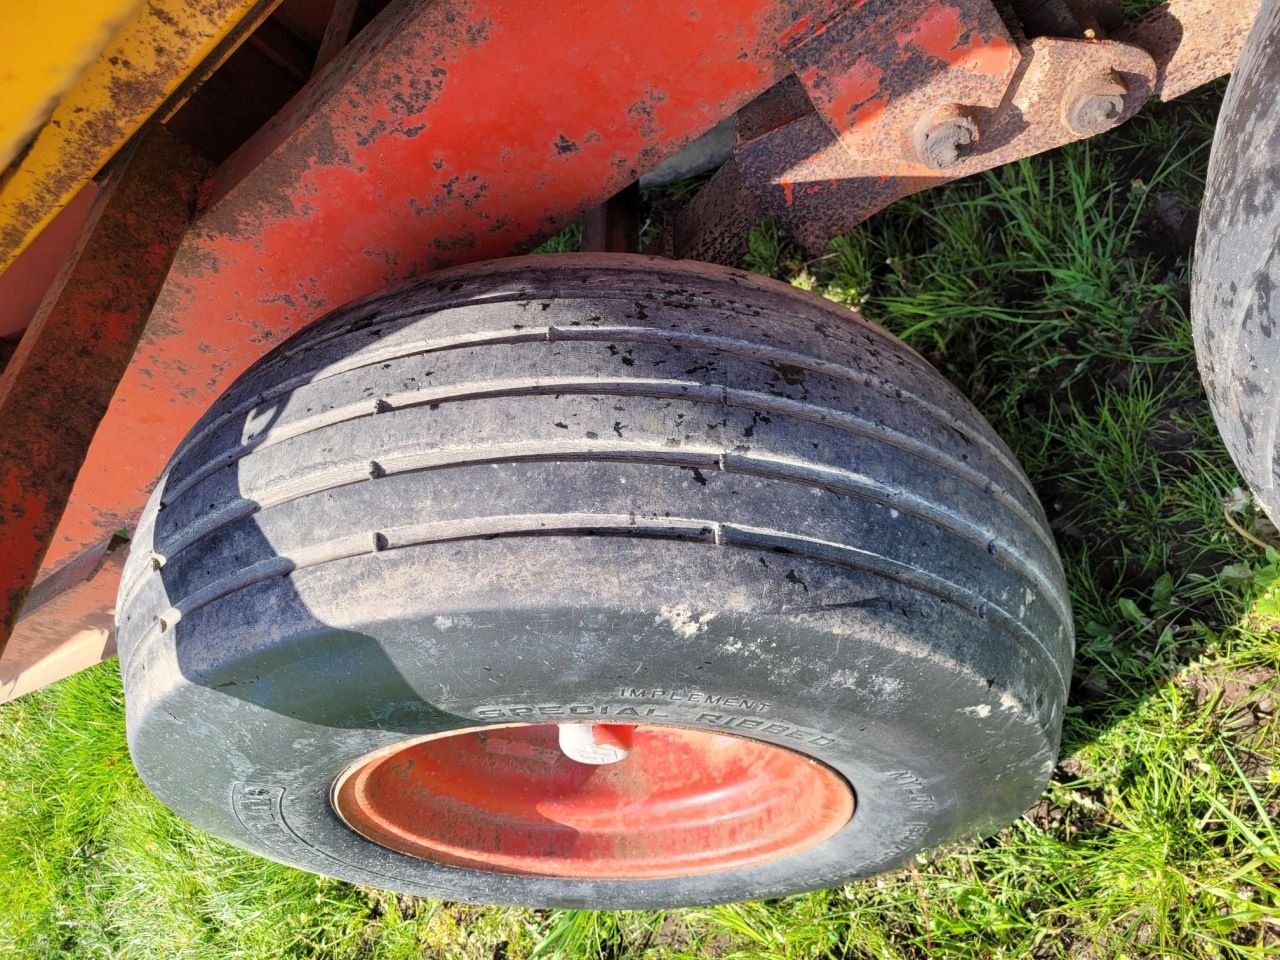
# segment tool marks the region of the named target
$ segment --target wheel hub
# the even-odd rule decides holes
[[[396,744],[362,758],[336,781],[333,792],[333,808],[352,829],[382,846],[426,860],[502,873],[564,877],[632,879],[689,876],[759,865],[799,853],[834,836],[852,817],[855,796],[845,780],[824,765],[784,748],[749,739],[660,725],[516,725],[480,727]]]

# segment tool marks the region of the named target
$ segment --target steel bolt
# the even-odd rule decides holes
[[[913,132],[914,146],[918,160],[933,169],[945,169],[954,165],[967,152],[965,148],[979,140],[979,129],[973,117],[959,105],[945,104],[927,114],[918,121]]]
[[[1113,70],[1104,75],[1086,77],[1070,87],[1064,101],[1064,120],[1069,129],[1076,135],[1084,137],[1102,133],[1116,126],[1124,112],[1128,89],[1122,78]]]

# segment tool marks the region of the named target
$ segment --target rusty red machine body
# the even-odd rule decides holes
[[[601,206],[726,118],[736,117],[735,148],[688,206],[663,226],[656,252],[719,262],[736,262],[752,226],[767,216],[811,250],[905,195],[1105,131],[1130,118],[1152,97],[1169,99],[1230,71],[1258,3],[1253,0],[1175,0],[1127,23],[1106,0],[996,3],[986,0],[606,0],[544,4],[518,0],[404,0],[326,5],[318,49],[278,41],[294,3],[245,5],[245,29],[231,31],[210,69],[155,111],[150,122],[0,275],[0,332],[16,343],[0,377],[0,700],[11,698],[110,655],[111,608],[129,531],[175,445],[233,378],[286,336],[345,302],[437,268],[521,252]],[[287,103],[267,119],[262,103],[236,100],[234,45],[265,51],[292,83],[260,97]]]

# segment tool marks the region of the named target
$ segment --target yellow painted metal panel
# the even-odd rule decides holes
[[[33,132],[46,120],[60,96],[93,61],[139,5],[139,0],[63,0],[54,3],[43,0],[16,0],[0,4],[0,171],[6,168]]]
[[[146,0],[63,97],[23,158],[0,185],[0,270],[4,270],[52,218],[178,88],[203,60],[209,57],[241,20],[251,15],[256,23],[276,6],[278,0]],[[65,5],[37,1],[28,5],[57,9]]]

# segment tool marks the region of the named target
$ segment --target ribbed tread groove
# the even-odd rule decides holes
[[[552,395],[585,395],[661,399],[726,405],[753,412],[790,417],[884,443],[950,471],[982,491],[989,493],[1031,527],[1050,548],[1053,543],[1032,513],[1002,485],[936,447],[844,411],[758,392],[672,379],[526,378],[509,380],[480,382],[437,390],[424,389],[387,396],[376,401],[369,398],[298,421],[270,432],[210,461],[165,492],[163,506],[174,502],[192,487],[249,454],[329,426],[374,416],[385,411],[479,400]]]
[[[722,352],[765,364],[795,367],[872,388],[888,398],[910,404],[992,455],[998,462],[1016,476],[1021,474],[1013,460],[991,440],[969,429],[946,410],[872,372],[862,371],[801,353],[764,346],[731,338],[663,331],[656,328],[612,327],[566,327],[551,325],[514,334],[506,331],[461,335],[420,344],[409,350],[402,347],[366,354],[335,363],[316,374],[302,375],[281,382],[273,389],[257,393],[209,423],[182,443],[178,456],[239,416],[248,415],[256,408],[304,387],[353,371],[413,357],[452,350],[531,343],[562,342],[647,343]]]
[[[677,450],[665,447],[633,447],[626,449],[601,449],[586,441],[567,440],[530,449],[528,444],[510,444],[464,451],[446,449],[386,458],[376,462],[376,471],[364,460],[332,467],[258,491],[252,499],[237,499],[171,535],[163,544],[154,544],[153,553],[164,563],[202,539],[235,522],[296,499],[385,475],[510,463],[555,462],[613,462],[644,466],[706,469],[823,489],[839,495],[876,503],[939,528],[961,540],[989,551],[999,542],[995,557],[1002,566],[1035,582],[1063,620],[1070,614],[1043,568],[1008,545],[1007,539],[954,514],[941,510],[924,498],[852,471],[804,461],[762,457],[716,450]],[[122,603],[127,603],[154,569],[146,565],[122,590]]]
[[[278,556],[260,562],[210,584],[179,601],[155,618],[133,649],[131,661],[159,635],[196,610],[253,584],[340,559],[436,543],[536,536],[608,536],[683,540],[726,548],[734,547],[787,555],[875,575],[957,606],[973,617],[989,621],[1014,636],[1025,651],[1053,669],[1065,692],[1065,676],[1039,638],[1017,619],[992,602],[955,583],[902,562],[858,547],[772,530],[691,518],[664,518],[653,521],[621,514],[537,514],[487,517],[400,527],[356,535],[309,547],[290,556]]]
[[[552,301],[572,302],[585,301],[599,302],[612,301],[634,302],[646,296],[639,288],[627,290],[576,286],[544,288],[535,292],[527,289],[491,294],[472,293],[459,297],[443,297],[426,305],[419,303],[407,308],[380,313],[376,317],[324,334],[314,334],[295,346],[282,349],[264,369],[350,336],[357,336],[371,329],[408,320],[426,317],[469,306],[488,306],[525,301],[532,303]],[[669,292],[647,303],[654,308],[685,309],[703,307],[742,314],[744,310],[732,311],[722,299],[689,295],[675,295]],[[901,351],[901,345],[891,334],[852,315],[836,314],[832,319],[848,323],[852,321],[858,328],[867,330],[896,352]],[[750,309],[757,312],[746,314],[760,320],[767,314],[778,315],[778,310],[768,306],[751,305]],[[912,363],[922,370],[929,371],[927,363],[913,354],[909,354]]]

